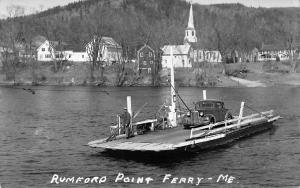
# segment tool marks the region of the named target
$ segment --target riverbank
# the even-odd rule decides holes
[[[267,87],[277,85],[287,85],[300,86],[300,70],[299,65],[292,74],[289,70],[291,65],[286,62],[272,62],[267,63],[248,63],[226,64],[226,75],[223,74],[224,66],[219,64],[214,65],[210,64],[205,64],[200,68],[186,69],[180,68],[175,70],[175,81],[178,86],[185,87]],[[57,72],[53,72],[53,66],[48,64],[41,65],[35,68],[34,73],[30,66],[18,68],[15,80],[6,80],[6,76],[3,71],[0,74],[0,85],[59,85],[63,86],[78,85],[114,86],[122,86],[126,87],[135,86],[153,86],[154,81],[152,75],[152,74],[134,72],[134,66],[130,65],[126,65],[122,73],[120,68],[116,66],[106,67],[102,70],[99,68],[95,69],[94,74],[94,81],[90,82],[90,73],[89,64],[77,64],[79,63],[66,66],[61,70]],[[165,86],[169,85],[168,79],[170,74],[168,70],[161,70],[159,73],[157,86]]]

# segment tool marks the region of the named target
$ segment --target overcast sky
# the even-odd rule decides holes
[[[80,0],[0,0],[0,18],[4,18],[8,16],[7,7],[8,7],[12,5],[19,5],[25,8],[25,13],[27,14],[32,13],[50,8],[56,6],[60,6],[65,5],[71,2],[75,2]],[[186,0],[193,3],[208,4],[230,3],[241,3],[247,6],[258,7],[300,7],[300,0]]]

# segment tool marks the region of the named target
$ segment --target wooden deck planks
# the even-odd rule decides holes
[[[160,143],[175,144],[181,142],[190,137],[190,130],[183,130],[183,128],[181,127],[177,127],[177,128],[162,130],[151,132],[148,133],[143,135],[138,135],[130,139],[131,142],[139,142],[156,143]]]
[[[156,144],[148,143],[128,143],[125,145],[119,145],[118,148],[121,149],[125,150],[140,151],[154,151],[169,150],[170,147],[171,149],[173,145],[167,144],[160,144],[154,143]]]
[[[115,141],[113,142],[109,142],[97,143],[93,145],[93,147],[97,147],[109,149],[120,150],[143,151],[156,151],[171,150],[175,149],[173,144],[157,143],[147,143],[129,142],[125,142]]]
[[[173,150],[175,149],[175,145],[185,141],[185,139],[189,138],[190,132],[190,130],[185,130],[184,131],[182,127],[178,127],[176,128],[168,129],[151,132],[148,133],[143,135],[138,135],[129,139],[119,139],[106,142],[105,139],[98,140],[88,143],[92,147],[96,147],[109,149],[120,150],[143,151],[160,151]]]

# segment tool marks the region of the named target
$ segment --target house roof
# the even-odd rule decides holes
[[[144,49],[145,48],[147,48],[154,52],[154,51],[149,45],[145,44],[145,45],[141,47],[138,51],[138,52]]]
[[[164,55],[170,55],[171,49],[172,48],[174,56],[175,55],[184,55],[188,54],[191,47],[191,46],[187,44],[188,45],[166,45],[162,48],[163,54]]]
[[[41,46],[47,39],[46,37],[39,35],[35,37],[34,37],[32,41],[33,41],[33,47],[37,48]]]
[[[68,50],[72,50],[71,46],[66,43],[67,42],[59,41],[49,41],[51,46],[55,49],[57,50],[61,50],[65,51]]]
[[[108,46],[117,47],[122,47],[111,37],[102,37],[101,40],[101,42]]]
[[[101,37],[101,45],[105,45],[105,46],[117,48],[121,48],[121,46],[111,37],[107,37],[103,36],[105,37]],[[97,37],[99,36],[94,36],[92,40],[88,42],[85,46],[89,45],[92,41],[95,41],[96,37]]]

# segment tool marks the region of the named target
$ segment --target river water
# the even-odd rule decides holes
[[[121,112],[126,103],[126,96],[131,94],[133,109],[136,110],[146,102],[148,103],[136,119],[153,118],[160,105],[168,99],[170,88],[108,88],[86,87],[36,87],[34,95],[24,90],[2,87],[0,89],[0,187],[112,187],[190,187],[196,184],[197,177],[204,179],[198,186],[213,187],[295,187],[300,185],[300,88],[282,86],[267,88],[215,88],[207,89],[207,94],[210,98],[223,99],[226,105],[234,114],[238,113],[240,101],[244,100],[249,106],[260,111],[273,109],[284,118],[275,123],[275,128],[271,130],[236,142],[229,146],[199,153],[179,159],[174,156],[164,156],[165,160],[151,160],[144,158],[134,158],[110,155],[88,147],[86,144],[90,141],[106,136],[109,130],[109,125],[116,120],[116,114]],[[107,178],[102,184],[96,183],[64,183],[56,184],[51,181],[55,174],[60,177],[82,177],[86,178],[101,177]],[[180,88],[180,94],[188,105],[192,106],[193,102],[202,98],[202,90],[198,88]],[[143,184],[116,182],[115,179],[120,172],[129,177],[150,177],[154,180],[147,184]],[[217,182],[219,175],[232,176],[232,185],[222,180]],[[179,182],[179,178],[195,178],[193,183]],[[170,180],[162,181],[166,174],[171,174]],[[179,177],[175,184],[170,184],[173,177]],[[245,113],[252,113],[249,109]]]

